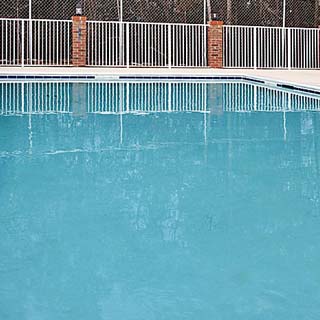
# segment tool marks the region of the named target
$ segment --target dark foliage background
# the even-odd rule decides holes
[[[128,21],[163,22],[204,23],[204,6],[206,6],[207,16],[208,21],[211,13],[218,13],[220,18],[227,24],[252,25],[277,26],[282,26],[283,4],[283,0],[123,0],[123,20]],[[286,26],[295,27],[317,27],[320,23],[320,0],[286,0]],[[69,19],[74,14],[76,5],[79,0],[33,0],[33,4],[32,17],[36,19]],[[120,0],[82,0],[85,13],[90,20],[119,20],[120,12]],[[28,0],[2,0],[0,8],[0,17],[11,17],[28,18]]]

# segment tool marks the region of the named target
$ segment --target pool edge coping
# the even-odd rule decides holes
[[[26,80],[28,81],[33,80],[52,80],[57,81],[61,80],[65,81],[70,80],[74,81],[78,80],[91,81],[110,81],[141,80],[150,81],[154,80],[163,81],[201,81],[224,80],[228,81],[232,80],[239,81],[243,81],[269,86],[280,89],[284,89],[311,94],[320,95],[320,86],[305,85],[294,82],[275,79],[263,76],[256,76],[248,74],[220,74],[218,73],[213,75],[207,74],[200,75],[198,74],[193,75],[179,74],[165,74],[161,75],[157,74],[129,74],[121,74],[115,75],[91,73],[83,74],[58,74],[47,75],[36,73],[19,73],[5,74],[0,71],[0,81],[17,80],[17,81]]]

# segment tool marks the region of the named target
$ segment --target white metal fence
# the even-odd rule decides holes
[[[87,21],[87,45],[88,51],[87,64],[91,66],[100,66],[145,67],[203,67],[207,66],[207,25],[183,24],[137,23],[139,22],[107,22]]]
[[[224,26],[224,67],[229,68],[260,68],[279,69],[283,68],[290,69],[320,69],[320,29],[292,28],[262,27],[234,26]]]
[[[208,26],[204,24],[175,24],[124,22],[109,22],[87,21],[87,66],[126,67],[207,67],[207,32]],[[320,69],[320,29],[236,26],[224,26],[223,42],[224,68],[255,68],[284,69]],[[26,65],[41,66],[66,66],[71,65],[72,36],[72,21],[66,20],[38,20],[16,19],[0,19],[0,66],[22,66]]]
[[[25,29],[26,25],[24,20],[12,19],[0,19],[0,65],[19,65],[23,64],[24,59],[25,47],[27,45],[27,41],[25,41],[26,31]]]
[[[52,66],[71,65],[71,34],[72,22],[68,20],[37,20],[15,19],[0,19],[0,65],[5,66],[43,65]]]
[[[68,20],[32,20],[32,29],[29,33],[29,38],[32,42],[32,50],[29,50],[28,61],[33,61],[29,64],[36,65],[71,65],[71,59],[72,22]]]

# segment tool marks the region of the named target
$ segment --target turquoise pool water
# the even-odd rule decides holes
[[[0,91],[0,319],[12,320],[109,319],[115,320],[220,319],[292,319],[307,320],[320,318],[320,115],[320,99],[247,84],[151,83],[102,83],[98,84],[48,83],[1,83]]]

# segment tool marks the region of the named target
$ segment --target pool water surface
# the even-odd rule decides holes
[[[241,83],[17,83],[0,83],[0,318],[8,320],[41,319],[55,320],[104,319],[112,320],[209,319],[291,319],[307,320],[320,318],[320,99]]]

